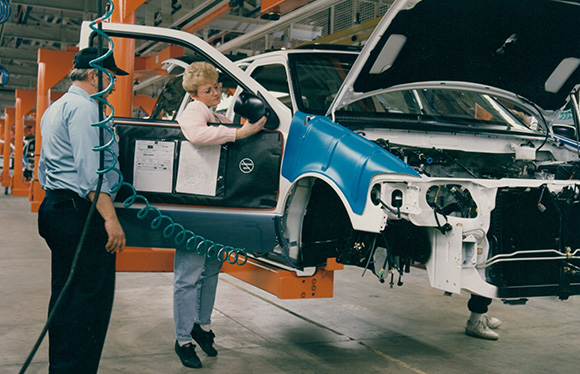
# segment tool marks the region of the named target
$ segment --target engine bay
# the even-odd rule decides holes
[[[511,178],[520,179],[529,179],[562,180],[579,179],[580,162],[576,161],[555,161],[549,152],[542,152],[532,159],[524,159],[515,151],[511,153],[497,153],[469,152],[458,150],[451,150],[440,148],[431,148],[411,147],[402,145],[392,144],[381,138],[374,142],[411,166],[422,175],[429,177],[458,178],[493,179]],[[536,151],[531,144],[528,148]]]

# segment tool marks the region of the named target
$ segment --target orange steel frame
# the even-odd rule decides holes
[[[29,193],[29,198],[31,202],[31,211],[36,213],[44,197],[44,191],[42,190],[38,181],[37,168],[40,155],[42,137],[41,134],[40,123],[43,115],[52,100],[57,99],[64,94],[60,92],[50,92],[53,87],[68,75],[72,67],[73,58],[78,49],[72,48],[66,51],[60,51],[45,49],[39,49],[37,61],[38,63],[36,105],[35,147],[35,163],[34,174]]]
[[[214,10],[203,19],[185,29],[186,32],[193,33],[203,28],[222,16],[229,13],[232,8],[229,3],[221,6]]]
[[[14,153],[11,158],[12,149],[11,145],[15,146],[15,131],[16,133],[15,118],[16,108],[12,107],[8,108],[5,108],[5,118],[2,122],[1,132],[4,143],[2,149],[1,147],[3,158],[2,173],[0,176],[0,183],[3,187],[12,188],[14,187],[15,176],[10,174],[10,160],[12,157],[20,159],[20,175],[22,178],[22,160],[23,152],[21,148],[19,152],[14,151]],[[30,135],[34,128],[35,124],[33,121],[23,120],[22,125],[23,128],[21,133],[22,137]],[[22,140],[20,143],[23,144]]]
[[[4,133],[4,138],[5,142],[3,150],[3,169],[1,177],[2,187],[10,187],[12,179],[9,168],[10,164],[10,157],[11,149],[10,144],[13,144],[14,140],[13,141],[14,134],[12,130],[14,126],[15,108],[11,107],[7,107],[5,110]]]
[[[148,116],[150,116],[154,107],[156,103],[156,99],[142,94],[136,94],[133,98],[133,105],[138,107],[142,109]]]
[[[0,140],[4,141],[5,133],[4,135],[5,129],[5,119],[0,119]],[[5,143],[0,143],[0,154],[3,154],[4,144]]]
[[[296,272],[281,269],[271,265],[249,258],[247,263],[241,266],[225,263],[221,270],[245,282],[253,285],[275,295],[281,299],[300,299],[323,298],[329,298],[333,296],[334,270],[343,270],[343,265],[338,263],[332,258],[327,260],[327,265],[322,267],[318,267],[312,276],[302,277],[297,276]]]
[[[295,272],[287,270],[253,259],[249,258],[246,264],[241,266],[224,263],[221,271],[266,291],[282,299],[295,299],[328,298],[333,297],[334,270],[343,270],[343,265],[338,263],[332,258],[328,259],[326,266],[318,267],[312,276],[298,276]],[[117,256],[117,271],[158,271],[173,272],[174,249],[169,249],[128,247],[122,254]]]
[[[124,117],[131,117],[133,105],[138,105],[143,108],[143,104],[149,101],[133,97],[133,83],[136,71],[160,67],[161,62],[167,58],[182,56],[184,52],[183,48],[169,47],[155,55],[135,59],[135,41],[121,38],[113,38],[115,59],[118,66],[129,73],[129,76],[118,77],[115,92],[109,96],[108,100],[113,106],[115,110],[115,116]],[[117,271],[173,271],[174,250],[135,247],[127,247],[123,252],[117,256]],[[116,0],[115,9],[111,17],[112,22],[135,24],[135,10],[146,1],[144,0]]]
[[[23,145],[25,116],[29,114],[35,107],[36,91],[34,90],[16,90],[15,93],[16,102],[15,109],[15,117],[14,144],[15,148],[14,153],[14,169],[13,176],[11,181],[12,193],[13,196],[28,196],[30,187],[30,182],[23,180]]]
[[[297,8],[313,1],[314,0],[261,0],[261,14],[272,13],[276,13],[282,15],[287,13]]]

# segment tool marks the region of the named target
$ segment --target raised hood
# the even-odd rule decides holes
[[[524,0],[402,0],[394,3],[378,25],[345,80],[328,112],[332,113],[341,107],[361,98],[373,91],[387,89],[397,85],[421,82],[469,82],[502,89],[527,98],[544,109],[554,110],[562,107],[573,87],[580,83],[580,6],[578,1]]]

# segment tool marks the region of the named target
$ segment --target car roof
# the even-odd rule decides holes
[[[265,52],[261,54],[254,56],[248,57],[237,61],[236,63],[245,63],[247,64],[259,59],[267,58],[273,56],[287,56],[291,54],[318,53],[323,54],[334,53],[357,54],[359,53],[360,49],[356,48],[330,48],[331,46],[327,48],[318,48],[314,45],[308,45],[298,48],[294,49],[290,49],[271,51]]]

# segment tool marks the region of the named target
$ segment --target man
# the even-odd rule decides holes
[[[38,170],[39,183],[46,192],[45,197],[39,209],[38,222],[40,235],[45,239],[51,251],[51,297],[49,305],[50,315],[71,271],[74,256],[98,183],[99,153],[91,149],[99,144],[99,128],[91,125],[99,121],[99,105],[89,96],[99,92],[99,71],[88,64],[99,56],[96,48],[86,48],[76,53],[73,63],[73,69],[69,75],[72,84],[66,94],[47,109],[41,121],[42,146]],[[115,172],[105,174],[94,214],[76,266],[73,280],[54,316],[49,327],[49,374],[72,373],[97,373],[111,312],[114,294],[116,253],[123,251],[125,244],[125,235],[116,215],[109,190],[119,180]],[[113,76],[129,74],[117,67],[112,54],[99,64],[108,70]],[[103,73],[102,87],[109,85],[109,77]],[[110,165],[112,156],[105,152],[105,164]],[[119,146],[114,142],[112,150],[116,152]],[[110,134],[105,134],[105,141],[110,140]]]
[[[502,322],[498,319],[487,315],[488,307],[492,301],[490,298],[485,297],[475,294],[471,294],[470,300],[468,302],[468,308],[471,313],[466,326],[465,333],[469,336],[489,340],[499,340],[499,335],[494,330],[500,327]]]

